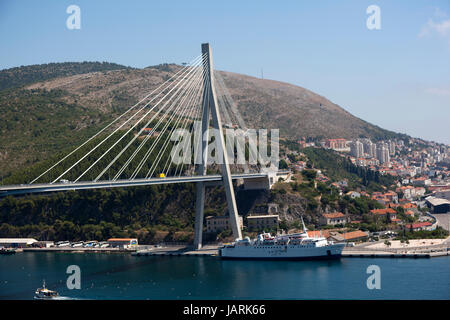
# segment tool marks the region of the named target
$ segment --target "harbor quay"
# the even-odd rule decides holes
[[[136,244],[131,244],[135,239],[109,239],[109,246],[91,245],[83,245],[75,243],[71,245],[43,245],[35,246],[29,245],[17,246],[17,243],[26,243],[32,241],[29,239],[11,239],[15,245],[6,246],[4,242],[2,250],[5,253],[27,252],[82,253],[121,253],[130,254],[134,256],[204,256],[219,257],[219,249],[225,245],[221,243],[214,243],[206,245],[199,249],[191,245],[183,243],[163,243],[150,245]],[[352,246],[347,246],[343,249],[341,257],[382,257],[405,258],[429,258],[450,255],[450,237],[446,239],[419,239],[411,240],[408,244],[395,240],[391,240],[388,246],[382,241],[360,243]],[[7,247],[9,252],[4,251]]]
[[[364,244],[353,247],[346,247],[342,252],[342,257],[357,257],[378,258],[382,257],[391,258],[429,258],[433,257],[446,256],[450,255],[450,243],[446,242],[442,244],[423,246],[416,246],[397,248],[376,248]],[[147,248],[139,249],[131,253],[134,256],[212,256],[214,257],[219,256],[218,250],[222,245],[211,245],[205,246],[201,249],[197,250],[190,246],[174,245],[176,246],[148,246]]]
[[[209,245],[199,250],[194,250],[193,246],[173,245],[160,246],[162,247],[146,246],[140,246],[136,249],[104,248],[29,248],[17,249],[16,252],[32,252],[77,253],[130,253],[134,256],[205,256],[218,257],[218,249],[222,246],[218,245]],[[342,253],[342,257],[382,257],[405,258],[429,258],[433,257],[446,256],[450,255],[450,248],[446,246],[437,246],[425,248],[411,248],[408,250],[388,249],[390,250],[381,249],[350,247],[345,248]]]
[[[102,248],[83,248],[61,247],[38,248],[36,248],[30,247],[32,248],[28,248],[18,249],[24,252],[61,252],[84,253],[115,253],[132,252],[136,250],[124,249],[116,247]]]

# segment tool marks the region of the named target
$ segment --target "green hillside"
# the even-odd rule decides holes
[[[142,94],[150,91],[179,70],[180,66],[168,64],[140,69],[127,68],[119,65],[95,62],[56,64],[22,67],[0,71],[0,176],[3,184],[25,183],[36,177],[141,98]],[[169,232],[168,239],[187,240],[192,234],[195,194],[193,184],[150,187],[92,190],[0,199],[0,237],[31,237],[56,240],[103,239],[114,236],[137,236],[146,242],[153,241],[159,231]],[[280,82],[259,79],[237,74],[220,72],[248,128],[280,128],[281,136],[293,139],[303,136],[313,139],[339,137],[346,138],[364,136],[377,140],[400,135],[370,124],[353,116],[325,98],[303,88]],[[327,208],[340,208],[341,204],[330,186],[319,186],[324,190],[314,190],[310,184],[294,184],[286,194],[276,188],[261,198],[261,193],[238,192],[238,206],[246,215],[257,201],[271,201],[287,207],[287,216],[297,218],[304,213],[308,223],[315,225],[321,212]],[[312,148],[305,151],[313,167],[322,169],[331,179],[347,179],[351,187],[362,187],[376,190],[391,182],[382,177],[356,168],[334,153],[324,150]],[[212,188],[207,193],[205,215],[221,215],[226,213],[224,194],[222,188]],[[95,140],[39,181],[46,182],[56,179],[77,157],[99,140]],[[86,162],[63,178],[73,180],[110,146],[112,140],[88,157]],[[110,152],[82,180],[93,180],[118,152]],[[134,148],[129,148],[110,170],[113,175],[127,159]],[[123,174],[128,177],[137,163],[133,162]],[[135,132],[116,146],[119,151]],[[154,159],[150,158],[143,170],[147,171]],[[175,237],[174,232],[186,232]],[[110,178],[109,171],[102,179]],[[147,152],[146,146],[141,152]]]
[[[315,168],[319,168],[328,177],[333,181],[347,180],[350,189],[361,188],[367,189],[369,191],[382,191],[384,186],[389,186],[393,184],[396,178],[388,175],[384,175],[366,168],[354,165],[348,158],[340,156],[336,151],[320,148],[313,148],[312,147],[301,150],[308,158],[311,165]]]
[[[150,92],[182,67],[172,64],[164,64],[141,69],[133,69],[115,64],[95,62],[85,63],[62,63],[39,65],[0,70],[0,100],[0,141],[0,177],[7,177],[17,170],[48,159],[58,153],[67,151],[81,143],[113,118],[141,99],[143,94]],[[304,88],[276,81],[259,79],[243,75],[221,71],[220,73],[248,128],[279,128],[282,137],[293,139],[305,136],[316,139],[325,138],[345,138],[368,137],[374,140],[393,138],[403,136],[368,123],[352,115],[334,103]]]
[[[0,146],[0,172],[4,178],[10,175],[13,170],[21,170],[39,161],[43,161],[53,154],[65,151],[86,139],[99,128],[99,124],[110,117],[98,111],[88,109],[76,104],[67,103],[61,98],[65,93],[60,90],[53,90],[49,91],[40,89],[28,90],[17,89],[0,91],[0,138],[2,142]]]
[[[0,90],[11,88],[21,87],[36,82],[43,81],[55,78],[69,76],[77,74],[83,74],[93,72],[108,71],[112,70],[129,69],[129,67],[113,63],[105,62],[67,62],[63,63],[54,63],[35,65],[17,67],[8,69],[0,70]]]

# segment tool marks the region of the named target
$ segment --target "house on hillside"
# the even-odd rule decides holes
[[[394,203],[398,203],[398,194],[395,192],[393,191],[389,191],[385,193],[382,195],[386,198],[390,200],[389,201]]]
[[[427,230],[431,231],[434,230],[433,225],[431,222],[425,221],[427,222],[421,222],[410,224],[405,225],[406,230],[419,231],[423,230]]]
[[[414,217],[414,212],[411,210],[407,210],[406,212],[405,210],[405,215],[412,217]]]
[[[247,216],[248,230],[253,231],[257,231],[268,230],[274,228],[278,228],[280,219],[279,220],[279,215],[271,215],[265,214],[267,215],[253,215]]]
[[[159,134],[159,132],[153,128],[147,127],[145,128],[143,128],[141,134],[139,135],[144,136],[146,136],[151,134],[153,138],[154,137],[157,137]]]
[[[389,216],[390,219],[397,219],[397,213],[394,209],[390,208],[387,208],[383,209],[374,209],[369,211],[376,216],[385,218],[385,217]]]
[[[412,182],[414,186],[420,186],[424,187],[430,185],[431,185],[431,180],[425,177],[420,177],[418,178],[413,180]]]
[[[328,213],[322,214],[322,215],[319,219],[319,223],[323,225],[332,225],[343,224],[347,223],[348,219],[347,218],[343,213],[339,212],[336,212],[332,213]]]

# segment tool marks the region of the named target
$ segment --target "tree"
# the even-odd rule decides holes
[[[312,180],[316,178],[317,174],[318,173],[314,170],[306,170],[306,169],[302,171],[302,175],[308,180]]]
[[[279,163],[279,169],[287,169],[289,168],[287,162],[283,159],[281,159]]]
[[[386,215],[386,224],[390,224],[392,222],[391,215],[392,214],[388,213]]]

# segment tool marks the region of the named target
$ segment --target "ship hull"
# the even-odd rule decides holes
[[[299,257],[250,257],[228,256],[221,256],[220,258],[223,260],[262,260],[271,261],[275,260],[286,261],[303,261],[324,260],[337,260],[341,258],[342,257],[341,253],[336,255],[324,256]]]
[[[328,246],[307,248],[292,246],[274,246],[273,248],[252,246],[232,247],[224,247],[219,250],[219,256],[223,259],[259,260],[323,260],[338,259],[341,257],[344,244],[337,244]]]

